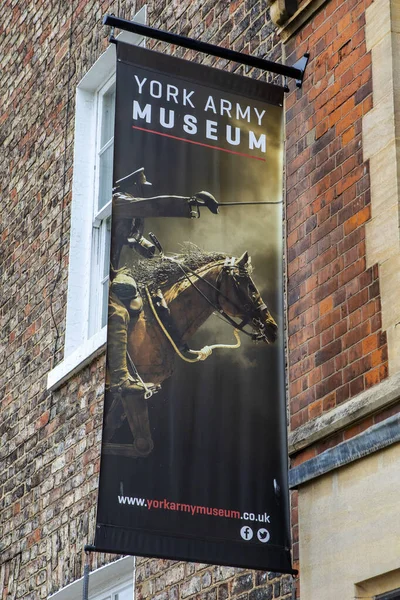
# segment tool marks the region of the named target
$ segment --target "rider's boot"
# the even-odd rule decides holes
[[[107,357],[110,381],[110,391],[125,394],[129,393],[138,394],[143,394],[146,390],[144,386],[139,380],[134,378],[129,372],[127,362],[127,334],[129,319],[130,317],[128,311],[123,307],[113,312],[110,316],[108,324],[108,346]],[[146,383],[146,387],[154,391],[158,387],[151,383]],[[132,318],[138,318],[140,311]]]

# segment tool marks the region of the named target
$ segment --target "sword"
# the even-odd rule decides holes
[[[277,202],[261,201],[259,201],[254,202],[230,202],[218,203],[218,207],[225,206],[247,205],[256,205],[260,204],[267,205],[277,205],[282,204],[282,201]]]

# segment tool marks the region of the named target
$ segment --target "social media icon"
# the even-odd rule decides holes
[[[250,541],[253,537],[253,531],[250,527],[246,525],[241,528],[240,533],[241,537],[246,541]]]
[[[270,539],[270,534],[268,530],[264,528],[262,528],[257,531],[257,537],[260,542],[265,543],[269,541]]]

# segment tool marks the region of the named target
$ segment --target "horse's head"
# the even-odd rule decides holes
[[[253,339],[263,341],[267,343],[273,343],[277,337],[277,325],[270,313],[251,277],[251,259],[246,251],[239,259],[227,259],[222,269],[219,288],[221,293],[218,299],[218,301],[223,311],[230,316],[239,318],[243,320],[242,327],[249,323],[254,331]]]

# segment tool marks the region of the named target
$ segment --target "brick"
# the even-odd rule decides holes
[[[250,572],[249,574],[242,575],[234,579],[232,587],[232,595],[238,595],[252,588],[253,586],[253,576]]]
[[[323,401],[323,412],[328,411],[335,407],[336,405],[336,394],[337,393],[333,392],[332,393],[326,396]]]
[[[360,326],[356,327],[350,331],[344,336],[343,340],[344,347],[347,348],[358,342],[369,335],[371,331],[371,326],[369,322],[363,322]]]
[[[337,405],[338,405],[347,400],[350,396],[350,384],[346,384],[336,390],[336,401]]]
[[[346,440],[350,439],[356,435],[358,435],[373,425],[373,417],[368,417],[370,418],[366,419],[361,423],[359,423],[347,429],[344,433],[344,439]]]
[[[322,398],[342,385],[342,373],[339,372],[334,374],[326,379],[321,381],[316,387],[316,393],[317,399]]]
[[[268,585],[265,587],[261,588],[257,588],[253,590],[249,593],[249,600],[272,600],[273,596],[273,587],[272,585]]]
[[[363,258],[352,264],[339,274],[339,285],[341,286],[345,284],[365,270],[366,264],[365,258]]]
[[[355,379],[367,371],[371,368],[371,357],[364,357],[359,360],[354,362],[349,366],[344,369],[343,374],[343,382],[347,383]]]
[[[351,397],[357,395],[362,392],[365,388],[364,381],[364,376],[361,376],[356,379],[350,382],[350,395]]]
[[[291,417],[290,422],[290,427],[292,431],[293,431],[308,421],[308,413],[307,409],[303,409],[303,410],[297,413]]]
[[[363,340],[362,345],[362,349],[364,354],[367,354],[378,348],[379,341],[379,337],[377,334],[373,334]]]
[[[376,351],[372,352],[371,359],[371,366],[374,367],[386,362],[388,358],[387,346],[386,345],[381,349],[377,349]]]
[[[228,585],[229,584],[226,583],[218,585],[217,590],[217,600],[227,600],[229,596],[229,590]]]
[[[320,349],[321,345],[319,336],[316,336],[316,337],[309,341],[308,344],[307,348],[308,352],[310,355],[314,353]]]
[[[330,295],[332,295],[333,292],[337,290],[338,286],[338,282],[337,277],[334,277],[323,284],[317,288],[315,295],[315,301],[318,302]]]
[[[380,373],[379,368],[376,368],[366,373],[364,377],[365,381],[365,387],[366,389],[380,382]]]
[[[341,316],[340,315],[340,310],[336,309],[335,311],[332,311],[319,319],[315,326],[315,333],[318,334],[330,327],[340,320]]]
[[[370,208],[371,207],[367,206],[345,222],[344,226],[345,228],[345,234],[348,235],[352,232],[358,227],[367,221],[370,217]]]
[[[313,419],[321,415],[323,411],[322,401],[318,400],[310,405],[308,408],[309,419]]]

